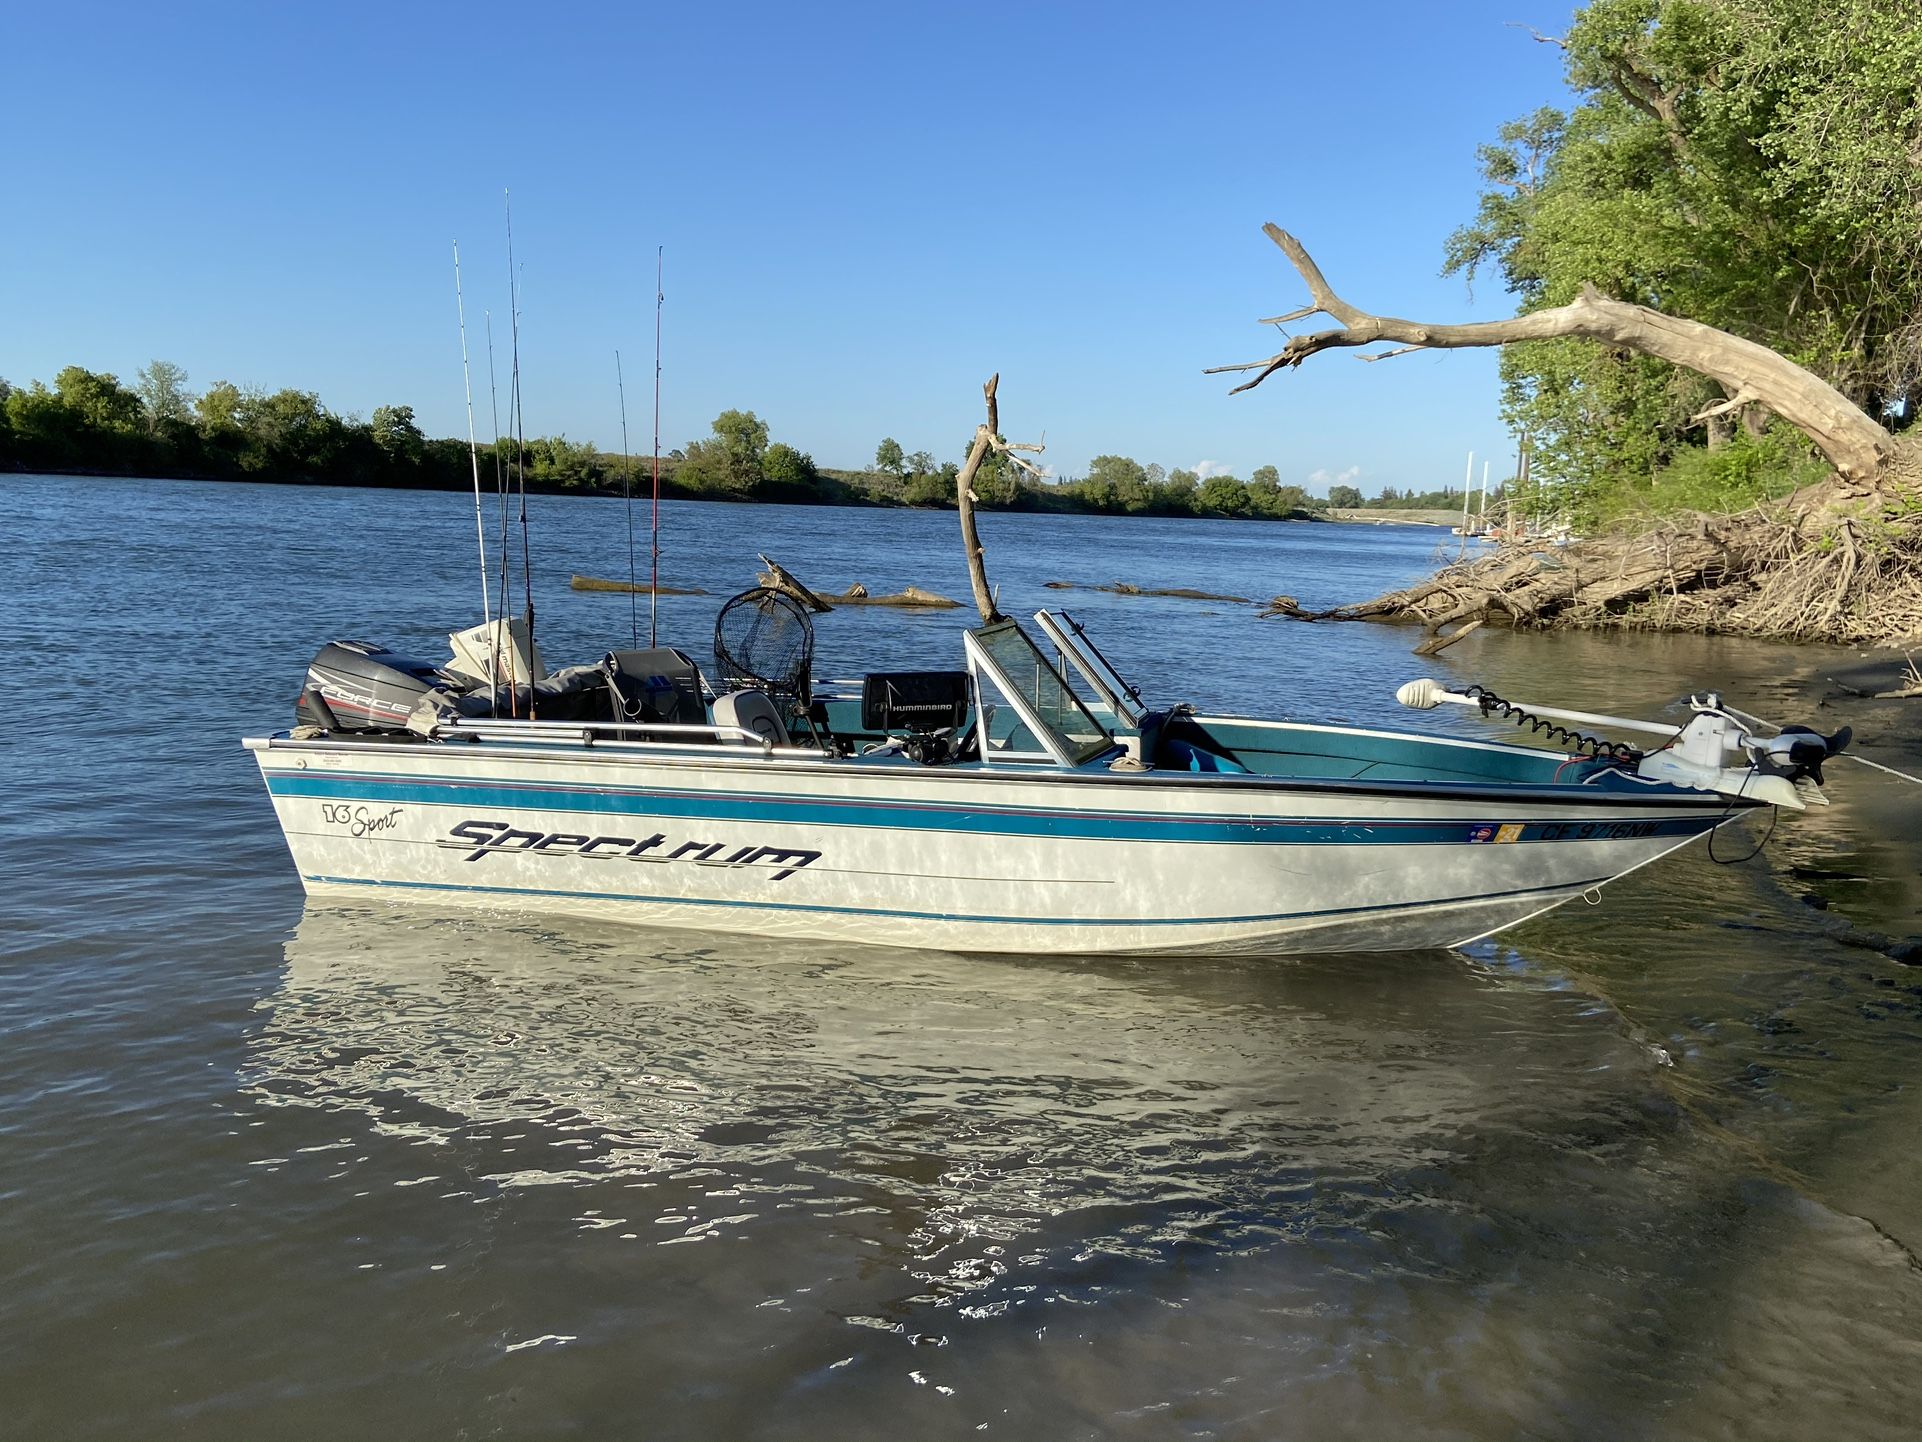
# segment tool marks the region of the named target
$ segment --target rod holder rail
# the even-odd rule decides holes
[[[565,722],[530,720],[477,719],[443,722],[433,728],[434,737],[503,741],[525,740],[539,742],[571,741],[588,747],[604,740],[612,744],[631,746],[662,744],[681,748],[697,742],[744,743],[768,755],[826,755],[817,748],[781,747],[757,731],[737,726],[671,723]],[[668,738],[663,742],[649,742],[652,737]]]

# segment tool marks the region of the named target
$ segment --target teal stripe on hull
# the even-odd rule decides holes
[[[1246,820],[888,802],[694,792],[565,789],[486,782],[472,783],[277,773],[266,778],[273,796],[376,803],[457,806],[477,810],[539,810],[657,818],[767,822],[823,826],[1120,841],[1300,845],[1459,845],[1494,840],[1502,818],[1477,817],[1443,820],[1344,819],[1327,821],[1303,819]],[[1718,814],[1678,817],[1619,817],[1595,820],[1520,823],[1519,842],[1688,838],[1709,830],[1723,818]]]
[[[1396,904],[1334,908],[1316,911],[1193,918],[1099,918],[978,915],[763,901],[650,895],[543,888],[505,887],[315,875],[306,875],[302,880],[321,885],[348,885],[409,890],[646,903],[668,905],[882,917],[907,920],[1037,926],[1174,927],[1297,921],[1464,905],[1559,893],[1575,893],[1608,883],[1610,875],[1546,886]]]

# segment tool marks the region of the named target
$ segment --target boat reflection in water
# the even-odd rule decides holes
[[[1850,1318],[1881,1252],[1689,1117],[1686,1085],[1595,991],[1497,950],[1282,961],[996,957],[656,931],[624,924],[310,903],[250,1037],[246,1075],[277,1197],[341,1243],[418,1335],[405,1348],[459,1382],[445,1395],[447,1423],[484,1431],[507,1416],[579,1415],[610,1436],[641,1412],[678,1418],[682,1435],[972,1435],[980,1425],[1047,1436],[1070,1414],[1092,1435],[1163,1436],[1170,1411],[1220,1435],[1275,1435],[1247,1421],[1285,1410],[1303,1435],[1404,1435],[1414,1396],[1424,1428],[1464,1435],[1653,1435],[1684,1414],[1689,1435],[1733,1428],[1799,1337],[1847,1338],[1866,1375],[1906,1344]],[[1644,896],[1664,918],[1690,897]],[[1724,1391],[1700,1395],[1695,1378],[1725,1376]],[[1897,1435],[1879,1411],[1861,1435]],[[1819,1388],[1796,1415],[1814,1423]]]
[[[1329,1229],[1366,1253],[1385,1213],[1443,1208],[1489,1164],[1488,1135],[1581,1112],[1585,1124],[1646,1094],[1651,1063],[1594,1005],[1537,977],[1426,952],[1386,958],[1365,971],[1320,957],[1261,968],[1238,962],[1015,959],[652,931],[624,926],[309,903],[251,1046],[253,1088],[276,1103],[368,1115],[388,1135],[480,1146],[475,1183],[483,1189],[559,1185],[594,1189],[646,1177],[677,1237],[765,1231],[779,1212],[842,1217],[852,1205],[885,1214],[905,1267],[942,1295],[976,1290],[1027,1266],[1043,1281],[1061,1259],[1099,1254],[1161,1259],[1185,1244],[1260,1249]],[[924,1268],[976,1240],[1005,1244],[996,1255],[933,1278]],[[928,1290],[898,1277],[889,1308]],[[1568,1103],[1528,1094],[1531,1073]]]

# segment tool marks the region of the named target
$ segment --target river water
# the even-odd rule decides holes
[[[7,477],[0,588],[9,672],[0,868],[0,1431],[21,1438],[951,1438],[1912,1438],[1922,1402],[1922,972],[1836,938],[1836,912],[1897,935],[1922,931],[1916,790],[1836,764],[1829,812],[1788,818],[1757,860],[1718,866],[1700,848],[1464,955],[1119,962],[898,952],[405,908],[306,906],[240,735],[284,726],[308,655],[337,635],[440,656],[445,632],[478,620],[471,505],[454,496],[168,482]],[[987,515],[988,563],[1010,610],[1064,600],[1151,697],[1298,717],[1476,728],[1474,717],[1396,714],[1392,686],[1422,673],[1562,705],[1650,711],[1710,683],[1762,715],[1808,714],[1831,653],[1691,638],[1476,636],[1424,663],[1401,629],[1256,621],[1248,606],[1042,590],[1044,580],[1178,585],[1327,605],[1414,578],[1438,549],[1429,530]],[[715,608],[769,552],[815,585],[967,592],[952,514],[669,504],[663,578],[716,593],[663,601],[663,637],[701,655]],[[627,523],[618,501],[534,498],[535,599],[549,663],[593,658],[628,637],[628,598],[567,591],[568,573],[627,574]],[[821,673],[955,662],[964,616],[855,610],[821,618]],[[1868,710],[1867,753],[1914,771],[1889,712]]]

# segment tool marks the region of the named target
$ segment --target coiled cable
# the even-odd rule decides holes
[[[1638,765],[1644,753],[1629,745],[1575,731],[1516,705],[1480,685],[1470,685],[1461,693],[1475,699],[1483,717],[1511,720],[1518,726],[1542,736],[1551,742],[1600,760],[1631,767]]]

